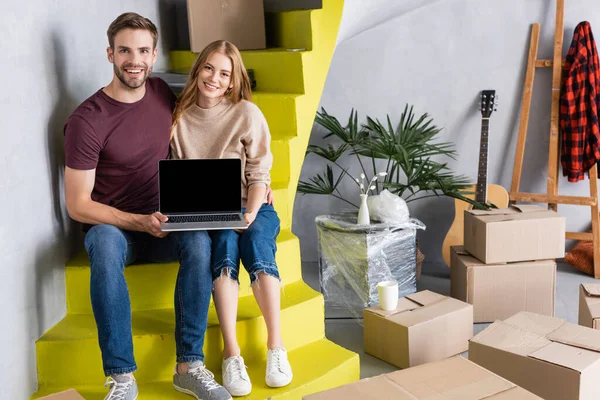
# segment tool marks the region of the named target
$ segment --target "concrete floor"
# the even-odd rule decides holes
[[[363,348],[363,327],[351,319],[340,319],[341,315],[338,310],[332,310],[326,309],[326,334],[327,338],[344,347],[359,354],[361,362],[361,379],[397,370],[397,368],[383,361],[364,353]],[[577,271],[567,264],[559,262],[557,268],[557,278],[555,298],[555,316],[566,320],[572,323],[577,323],[578,313],[579,284],[588,282],[600,283],[591,277]],[[433,275],[426,270],[439,270],[439,268],[424,268],[424,272],[418,282],[418,290],[428,289],[441,294],[450,295],[450,280],[449,275]],[[303,278],[314,290],[319,290],[318,269],[317,263],[303,263]],[[490,324],[474,324],[475,335]]]

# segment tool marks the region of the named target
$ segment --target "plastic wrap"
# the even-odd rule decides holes
[[[319,242],[319,266],[321,290],[327,307],[342,308],[353,318],[361,319],[363,308],[378,304],[377,282],[396,279],[399,285],[399,298],[416,291],[416,233],[418,229],[426,229],[421,221],[412,218],[404,223],[380,223],[368,225],[356,225],[357,213],[341,213],[339,214],[318,216],[316,220]]]

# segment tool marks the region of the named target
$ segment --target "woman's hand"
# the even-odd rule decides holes
[[[252,212],[247,212],[243,214],[244,219],[247,225],[250,226],[254,221],[256,217],[256,213]]]

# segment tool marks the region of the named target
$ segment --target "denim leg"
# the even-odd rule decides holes
[[[135,244],[130,233],[111,225],[98,225],[91,228],[85,236],[85,245],[90,261],[91,274],[90,287],[91,301],[98,332],[98,338],[101,351],[104,371],[106,376],[134,372],[136,368],[133,351],[131,324],[131,309],[128,289],[123,271],[126,265],[132,262],[135,258]]]
[[[229,272],[228,276],[239,284],[239,269],[240,265],[239,242],[239,234],[233,230],[229,229],[227,230],[217,230],[209,231],[209,235],[212,243],[212,259],[211,263],[212,277],[213,281],[221,277],[227,270]]]
[[[183,232],[174,232],[168,235],[177,241],[180,264],[175,291],[175,308],[176,326],[175,330],[177,362],[192,362],[198,360],[204,361],[203,347],[207,326],[208,312],[212,290],[212,277],[210,265],[211,257],[211,241],[206,231],[187,231]]]
[[[255,282],[260,272],[273,276],[280,279],[275,259],[276,249],[276,239],[280,229],[280,221],[277,214],[272,205],[263,204],[258,213],[254,222],[241,235],[239,241],[240,256],[245,268],[248,272],[252,285]]]

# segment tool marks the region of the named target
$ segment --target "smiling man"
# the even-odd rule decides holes
[[[165,262],[178,260],[180,264],[175,291],[175,328],[177,389],[198,398],[215,400],[230,399],[229,393],[215,381],[212,373],[205,368],[203,349],[212,284],[210,264],[210,239],[205,231],[163,233],[159,225],[167,218],[158,212],[158,160],[168,158],[172,113],[176,98],[166,83],[160,79],[150,77],[157,55],[158,30],[151,21],[134,13],[126,13],[118,17],[108,28],[108,61],[113,64],[114,74],[111,82],[82,103],[69,118],[65,126],[65,193],[68,212],[72,218],[84,224],[86,232],[85,243],[91,266],[91,302],[96,323],[104,370],[110,388],[105,400],[135,400],[139,391],[132,373],[137,369],[133,352],[131,309],[124,268],[133,261]]]

